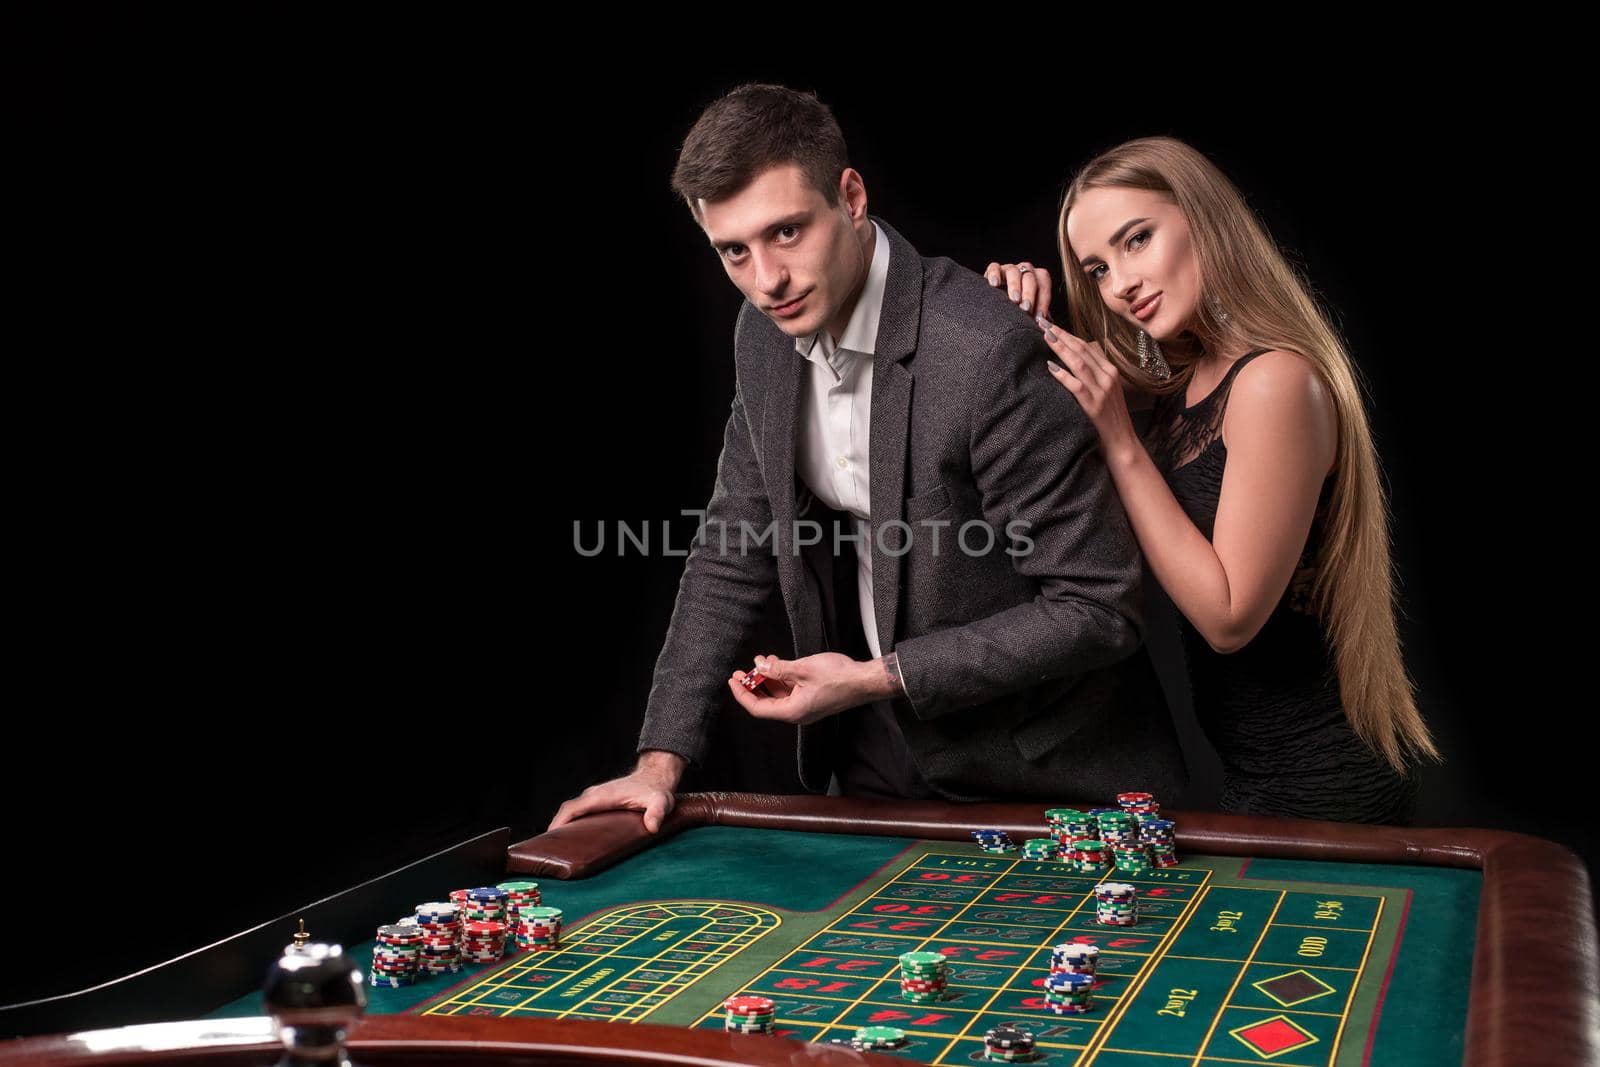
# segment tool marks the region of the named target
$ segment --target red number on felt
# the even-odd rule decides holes
[[[786,977],[774,984],[774,988],[789,990],[800,990],[813,989],[817,992],[840,992],[852,988],[855,983],[835,981],[824,983],[817,979],[796,977]]]

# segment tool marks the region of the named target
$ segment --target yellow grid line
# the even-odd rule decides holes
[[[1387,900],[1385,896],[1380,896],[1373,926],[1369,932],[1367,944],[1363,952],[1360,966],[1357,970],[1345,1000],[1341,1023],[1337,1028],[1332,1043],[1332,1051],[1327,1062],[1331,1065],[1336,1058],[1345,1028],[1348,1024],[1351,1006],[1369,960]]]
[[[1095,894],[1092,887],[1088,893],[1081,894],[1077,902],[1046,940],[1053,942],[1069,925],[1090,897]],[[979,1013],[987,1012],[1001,993],[1005,991],[1010,982],[1015,981],[1028,966],[1029,958],[1043,946],[1037,946],[1034,950],[1029,952],[1004,985],[991,996]],[[937,1058],[942,1059],[951,1053],[978,1018],[976,1014],[955,1036]],[[1099,886],[1110,872],[1102,876],[1094,881],[1093,886]]]
[[[493,991],[502,989],[530,970],[546,965],[546,961],[571,953],[572,958],[591,960],[620,957],[618,953],[608,953],[600,958],[570,951],[577,945],[586,943],[592,923],[583,927],[570,938],[563,938],[563,945],[554,952],[536,953],[520,960],[463,991],[462,995],[481,989],[477,996],[462,1002],[458,995],[428,1009],[422,1014],[446,1014],[443,1009],[454,1004],[456,1009],[448,1014],[460,1014],[466,1008],[481,1005],[482,997]],[[564,980],[581,974],[584,967],[562,974],[561,979],[550,985],[535,989],[529,999],[535,999],[560,986]]]
[[[1167,958],[1167,951],[1186,927],[1188,920],[1211,890],[1211,871],[1207,871],[1205,877],[1185,907],[1173,929],[1164,936],[1143,967],[1132,976],[1127,990],[1107,1015],[1104,1022],[1090,1037],[1074,1065],[1092,1063],[1099,1051],[1093,1047],[1098,1039],[1102,1049],[1119,1022],[1125,1017],[1136,997],[1158,968],[1162,959]]]
[[[746,948],[776,926],[761,930],[759,937],[751,937],[743,944],[727,944],[715,950],[704,952],[702,962],[709,961],[710,965],[699,975],[694,976],[697,980]],[[588,1004],[603,993],[608,992],[618,983],[628,979],[629,975],[639,970],[648,969],[648,966],[635,968],[626,974],[619,975],[562,1014],[558,1018],[564,1017]],[[665,997],[663,1001],[650,1007],[646,1014],[656,1010],[673,997],[678,995],[694,983],[687,983]],[[670,951],[697,951],[674,949]]]
[[[478,992],[469,999],[452,998],[428,1010],[425,1014],[443,1014],[442,1009],[454,1005],[454,1015],[476,1006],[492,1007],[505,1017],[519,1010],[536,1010],[529,1004],[564,984],[564,980],[580,976],[591,965],[620,960],[637,960],[639,964],[627,970],[624,975],[588,995],[578,1004],[563,1010],[556,1017],[564,1017],[627,976],[661,962],[675,963],[680,961],[662,961],[662,955],[668,951],[679,951],[668,946],[650,956],[635,956],[611,951],[598,956],[570,951],[577,945],[586,943],[596,930],[605,929],[600,923],[612,924],[617,916],[632,918],[647,911],[658,910],[667,913],[649,925],[633,928],[632,940],[644,938],[670,922],[688,918],[707,918],[706,908],[727,908],[746,914],[768,914],[775,920],[773,925],[755,927],[751,932],[762,936],[781,925],[781,919],[774,912],[721,901],[674,900],[638,903],[606,914],[584,926],[580,936],[565,940],[559,951],[534,954],[470,987],[465,993]],[[584,966],[566,973],[555,983],[535,989],[517,1004],[504,1007],[484,1004],[483,997],[517,983],[527,972],[548,965],[549,960],[569,953],[573,959],[585,959]],[[689,905],[701,908],[701,914],[676,914],[670,909]],[[649,1009],[653,1011],[683,990],[679,989]],[[668,971],[681,976],[702,961],[695,961],[681,971]],[[692,976],[697,979],[707,971]]]
[[[876,890],[851,908],[851,912],[865,908],[875,900],[882,900],[899,903],[904,899],[927,899],[923,898],[896,898],[884,895],[890,888],[897,885],[917,886],[918,880],[914,879],[902,882],[900,877],[914,870],[941,870],[937,867],[918,868],[917,864],[930,857],[937,856],[958,859],[967,858],[958,855],[933,852],[926,852],[900,870]],[[943,921],[945,926],[954,921],[988,891],[997,887],[995,883],[1012,873],[1020,860],[1008,860],[1009,867],[1003,870],[995,869],[961,873],[993,874],[994,881],[986,885],[973,886],[976,892],[972,899],[961,904],[949,918]],[[877,987],[894,975],[892,970],[890,975],[869,980],[865,976],[861,979],[867,983],[865,992],[848,1003],[847,1007],[823,1027],[842,1026],[841,1020],[871,995]],[[938,937],[938,929],[924,939],[895,934],[881,935],[887,937],[903,937],[908,943],[925,945]],[[720,1008],[712,1008],[695,1021],[694,1027],[716,1015]],[[869,956],[875,959],[892,960],[898,957],[881,955],[874,953],[861,952],[849,954],[856,956]],[[746,989],[764,975],[782,969],[774,967],[764,970],[753,977]],[[783,959],[790,959],[806,949],[803,944],[790,951]],[[789,969],[786,973],[804,974],[808,977],[815,977],[815,972],[796,971]],[[820,930],[807,938],[807,942],[827,931]],[[1020,946],[1013,944],[991,946],[1015,949]],[[1038,950],[1036,945],[1028,948],[1029,955]],[[845,936],[860,936],[853,934],[845,934]],[[946,902],[953,906],[956,902]],[[810,951],[824,951],[819,949]]]
[[[1253,944],[1251,951],[1242,963],[1235,978],[1213,1018],[1192,1059],[1193,1067],[1198,1067],[1204,1055],[1204,1051],[1213,1037],[1228,1004],[1271,929],[1276,915],[1288,893],[1287,891],[1279,891],[1279,896],[1261,932]]]
[[[771,917],[774,922],[769,926],[759,926],[750,933],[756,934],[743,944],[724,943],[720,948],[731,948],[733,951],[723,952],[719,948],[707,951],[691,950],[701,955],[702,959],[689,965],[695,967],[708,960],[712,961],[696,979],[711,971],[781,925],[782,920],[775,912],[740,904],[710,901],[697,902],[701,909],[701,915],[679,914],[672,916],[676,919],[698,919],[711,918],[707,911],[723,907],[758,917],[764,914]],[[625,976],[619,976],[581,1001],[556,1017],[563,1018],[594,1000],[595,997],[608,990]],[[667,995],[663,1001],[650,1007],[646,1015],[658,1009],[695,983],[687,983],[681,988]],[[690,951],[667,946],[650,959],[649,963],[660,961],[666,952]],[[674,945],[693,940],[704,930],[700,929],[691,936],[679,939]],[[646,965],[632,968],[629,973],[650,968]],[[692,903],[686,900],[683,904]]]

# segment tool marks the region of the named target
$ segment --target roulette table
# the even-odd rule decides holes
[[[636,813],[602,813],[516,844],[498,830],[148,971],[72,996],[0,1010],[0,1025],[28,1011],[32,1035],[0,1046],[0,1063],[275,1062],[281,1050],[259,994],[261,977],[301,918],[317,939],[341,942],[358,966],[371,966],[374,928],[449,890],[506,878],[538,879],[544,903],[562,910],[560,943],[393,988],[373,988],[346,1044],[356,1062],[925,1063],[983,1063],[986,1033],[1000,1026],[1029,1030],[1036,1064],[1123,1067],[1258,1063],[1319,1067],[1364,1064],[1575,1064],[1600,1062],[1600,968],[1586,869],[1566,848],[1535,837],[1490,830],[1393,828],[1176,812],[1178,864],[1132,876],[980,850],[969,834],[976,827],[1003,829],[1019,840],[1043,832],[1043,806],[737,794],[685,794],[658,835],[645,832]],[[1089,1012],[1056,1015],[1043,994],[1053,945],[1094,945],[1099,957]],[[899,956],[935,952],[947,961],[948,987],[936,1001],[906,1002],[899,983]],[[772,1036],[725,1032],[724,1001],[738,995],[766,997],[776,1005]],[[1097,920],[1094,889],[1108,880],[1135,885],[1139,900],[1135,925],[1111,928]],[[863,1052],[843,1044],[867,1026],[896,1026],[905,1036],[895,1047]]]

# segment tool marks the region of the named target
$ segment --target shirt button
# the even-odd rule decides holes
[[[840,457],[836,460],[838,468],[843,469],[848,467],[848,460],[844,457]]]

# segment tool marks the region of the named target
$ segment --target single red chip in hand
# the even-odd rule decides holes
[[[752,692],[759,692],[765,695],[772,695],[765,685],[765,676],[758,670],[747,674],[742,683],[745,688]]]

